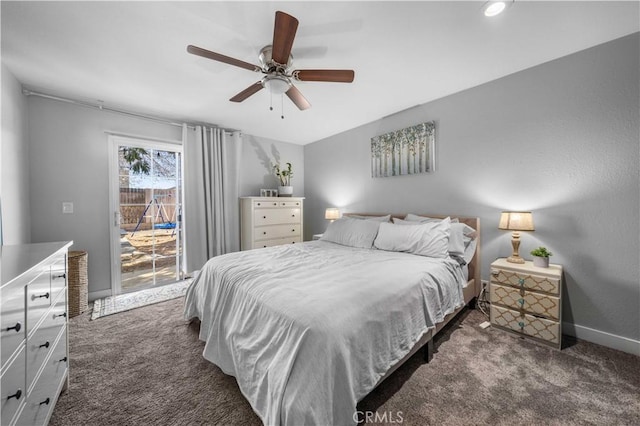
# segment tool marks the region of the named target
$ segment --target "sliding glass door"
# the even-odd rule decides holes
[[[112,186],[111,203],[113,219],[112,224],[112,286],[114,293],[128,292],[175,282],[181,279],[183,249],[182,238],[181,204],[182,194],[182,154],[181,145],[115,136],[111,136],[111,166]]]

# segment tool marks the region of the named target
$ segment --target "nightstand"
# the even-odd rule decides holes
[[[562,265],[552,264],[547,268],[535,267],[531,261],[527,261],[523,264],[511,263],[502,258],[491,263],[490,298],[491,305],[490,314],[490,321],[493,326],[542,343],[561,349],[562,339]]]
[[[324,235],[322,234],[315,234],[312,236],[312,240],[318,240]]]

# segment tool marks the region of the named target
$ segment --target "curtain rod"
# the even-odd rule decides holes
[[[44,98],[73,104],[85,107],[92,108],[104,111],[112,112],[137,118],[148,120],[180,127],[184,124],[167,119],[116,108],[104,106],[103,104],[95,104],[88,102],[70,98],[52,95],[28,89],[23,87],[22,92],[25,96],[36,96]],[[194,130],[196,129],[196,125],[191,123],[187,123],[187,128]],[[225,131],[231,133],[239,131],[235,129],[221,128]],[[220,128],[220,126],[209,124],[202,124],[205,125]]]

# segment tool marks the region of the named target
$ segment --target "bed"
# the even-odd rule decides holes
[[[357,423],[356,404],[423,346],[427,362],[432,355],[432,338],[439,330],[479,294],[480,284],[478,263],[479,223],[478,218],[456,218],[473,230],[473,248],[465,261],[452,257],[434,258],[402,252],[338,244],[330,239],[227,254],[210,259],[188,288],[185,301],[185,319],[200,319],[199,338],[205,342],[203,356],[237,379],[240,390],[264,423],[270,425],[330,424],[337,425]],[[358,219],[348,218],[324,233],[350,222],[372,229],[375,215],[358,215]],[[378,240],[387,230],[398,231],[398,225],[387,223],[379,226]],[[394,219],[401,223],[405,215],[395,215]],[[428,216],[435,220],[450,220],[443,217]]]

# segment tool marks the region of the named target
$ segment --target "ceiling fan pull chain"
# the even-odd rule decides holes
[[[284,108],[284,95],[285,94],[281,95],[281,119],[284,119],[284,110],[283,112]]]
[[[273,93],[270,91],[269,90],[270,94],[270,106],[269,110],[272,111],[273,111],[273,105],[272,107],[273,102],[272,101]]]

